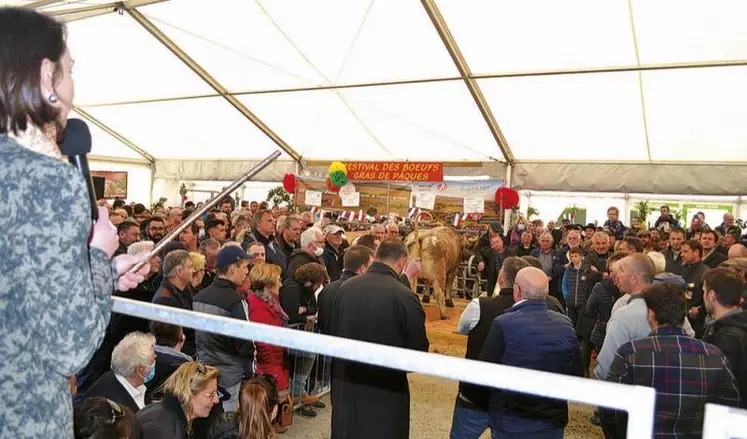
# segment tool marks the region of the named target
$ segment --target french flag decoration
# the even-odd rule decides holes
[[[363,222],[365,218],[364,213],[364,212],[361,208],[358,213],[358,220],[361,222]]]
[[[315,218],[316,209],[318,209],[314,206],[312,206],[310,212],[310,213],[313,219],[314,218]]]
[[[468,212],[463,214],[458,213],[454,215],[453,225],[454,227],[458,227],[461,222],[467,220],[469,216]]]
[[[343,218],[347,219],[348,217],[348,212],[346,211],[341,211],[338,216],[338,219],[343,219]]]
[[[420,213],[420,209],[414,207],[409,209],[408,218],[411,219],[415,218]]]

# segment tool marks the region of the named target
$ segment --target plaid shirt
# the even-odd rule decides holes
[[[611,366],[607,380],[621,383],[653,387],[657,392],[655,409],[654,438],[701,438],[705,403],[714,403],[735,407],[739,406],[740,398],[735,379],[722,352],[715,346],[687,336],[681,328],[661,327],[653,331],[650,336],[632,341],[619,347]],[[605,431],[613,430],[625,438],[627,419],[626,412],[604,410],[603,417]]]

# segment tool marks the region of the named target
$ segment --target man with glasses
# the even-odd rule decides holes
[[[133,332],[124,337],[120,343],[114,348],[111,359],[111,370],[100,377],[86,393],[86,397],[98,396],[107,398],[117,403],[127,407],[135,413],[150,403],[150,395],[147,391],[146,384],[154,378],[156,370],[155,336],[139,332]]]

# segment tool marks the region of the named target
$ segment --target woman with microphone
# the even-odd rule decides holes
[[[122,255],[112,260],[118,241],[115,228],[109,222],[107,208],[99,208],[99,219],[92,228],[90,201],[83,175],[64,159],[57,144],[72,106],[74,91],[72,74],[73,61],[66,47],[64,26],[51,18],[28,9],[0,8],[0,162],[0,317],[0,438],[73,438],[72,401],[68,379],[86,364],[100,344],[111,312],[111,294],[113,289],[125,290],[136,287],[148,270],[147,264],[137,273],[127,273],[143,256]]]

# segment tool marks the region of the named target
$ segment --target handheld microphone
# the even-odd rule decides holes
[[[91,151],[92,143],[92,137],[88,125],[82,120],[76,118],[72,118],[67,121],[65,137],[60,147],[61,153],[68,156],[70,163],[77,167],[83,175],[88,191],[91,207],[92,220],[98,220],[98,210],[96,197],[86,154]]]

